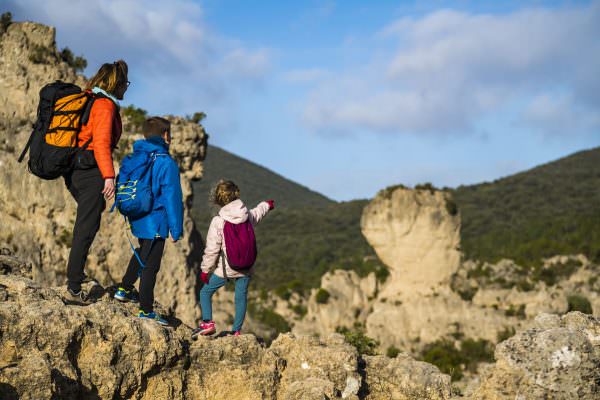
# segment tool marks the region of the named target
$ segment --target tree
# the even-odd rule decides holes
[[[7,29],[10,24],[12,24],[12,14],[9,12],[4,12],[0,17],[0,34],[4,33]]]
[[[66,46],[60,53],[61,59],[78,72],[82,72],[87,66],[87,60],[83,56],[79,56],[75,57],[71,50]]]
[[[202,112],[195,112],[190,119],[192,121],[195,123],[199,124],[202,120],[206,118],[206,113]]]

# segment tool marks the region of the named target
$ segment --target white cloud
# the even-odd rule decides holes
[[[538,103],[558,90],[566,94],[570,108],[585,121],[585,129],[600,129],[597,113],[600,106],[600,40],[600,2],[595,1],[589,5],[570,8],[526,9],[507,14],[481,15],[447,10],[437,11],[420,18],[404,18],[385,27],[375,35],[376,46],[363,68],[340,72],[335,79],[317,85],[305,102],[303,121],[318,132],[337,132],[365,131],[422,134],[446,134],[456,132],[472,132],[478,121],[489,115],[497,113],[527,99],[535,98]],[[523,121],[541,128],[549,125],[560,109],[531,103],[521,114]],[[391,41],[394,49],[383,56]]]
[[[211,108],[218,112],[217,107],[230,107],[235,103],[236,93],[245,88],[252,88],[264,79],[270,67],[269,50],[247,48],[235,38],[224,37],[212,31],[204,20],[202,7],[190,0],[173,0],[169,1],[151,0],[55,0],[51,2],[43,0],[9,0],[6,8],[12,11],[17,19],[23,18],[57,26],[57,42],[60,47],[68,46],[78,54],[83,54],[89,61],[88,74],[93,74],[102,63],[124,58],[130,66],[130,80],[134,83],[125,100],[161,113],[168,112],[180,114],[201,110],[207,111],[210,117]]]
[[[545,134],[557,135],[588,134],[596,132],[600,129],[600,113],[596,110],[588,110],[587,107],[578,103],[572,94],[556,94],[546,94],[540,95],[534,98],[523,111],[519,123],[537,130]]]

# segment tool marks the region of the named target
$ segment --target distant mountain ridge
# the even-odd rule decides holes
[[[522,265],[539,264],[541,258],[561,254],[583,254],[593,260],[600,261],[600,147],[575,153],[517,174],[486,183],[459,187],[452,192],[462,216],[462,248],[468,258],[493,262],[503,258],[512,258]]]
[[[221,178],[232,180],[239,186],[242,198],[250,208],[257,203],[268,198],[275,200],[278,208],[308,207],[324,207],[335,203],[334,201],[321,194],[288,179],[268,169],[213,145],[209,145],[204,163],[204,175],[202,180],[193,183],[194,195],[193,208],[198,212],[207,212],[211,211],[208,198],[211,190]]]

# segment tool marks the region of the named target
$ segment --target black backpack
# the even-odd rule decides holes
[[[93,95],[82,90],[76,85],[57,81],[44,86],[40,91],[40,98],[37,113],[37,118],[30,137],[17,162],[21,162],[29,149],[28,169],[31,173],[43,179],[51,180],[59,177],[70,171],[73,167],[74,158],[77,153],[86,149],[90,143],[92,139],[88,140],[82,147],[78,147],[78,136],[82,126],[87,123],[94,99]]]

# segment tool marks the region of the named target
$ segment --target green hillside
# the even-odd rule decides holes
[[[495,262],[502,258],[510,258],[525,266],[538,265],[542,258],[560,254],[583,253],[593,260],[600,261],[600,148],[580,152],[524,172],[488,183],[459,187],[451,191],[462,216],[462,248],[467,258]],[[385,279],[386,271],[360,232],[360,219],[366,200],[338,203],[333,202],[320,195],[220,149],[213,148],[213,159],[204,164],[209,181],[216,171],[228,171],[222,175],[241,183],[243,199],[251,198],[250,205],[264,198],[261,193],[273,193],[272,197],[286,207],[279,207],[257,229],[260,256],[257,265],[257,287],[283,290],[288,286],[303,289],[318,286],[323,273],[335,268],[353,269],[364,275],[375,270],[381,279]],[[205,235],[212,215],[206,206],[201,209],[196,201],[194,212],[200,231]],[[204,180],[201,187],[206,192],[210,184]],[[281,189],[284,181],[286,190]]]
[[[541,258],[559,254],[582,253],[596,261],[600,261],[600,147],[577,153],[521,173],[488,183],[458,187],[453,193],[462,215],[462,247],[468,258],[490,261],[496,261],[502,258],[511,258],[523,265],[539,264]]]
[[[276,289],[283,297],[293,291],[301,291],[320,285],[320,278],[325,272],[335,269],[353,269],[363,276],[374,270],[380,279],[384,279],[387,271],[360,232],[360,217],[367,200],[338,203],[251,162],[236,156],[217,147],[210,146],[204,165],[204,176],[202,180],[194,183],[194,196],[193,215],[202,235],[206,235],[211,219],[218,209],[208,206],[208,193],[220,178],[232,179],[240,187],[242,198],[250,208],[262,200],[272,198],[276,200],[276,208],[256,229],[259,254],[256,265],[255,288]]]
[[[215,146],[209,146],[204,164],[204,175],[202,180],[194,183],[194,209],[200,212],[210,211],[208,199],[209,192],[220,179],[232,180],[239,186],[242,197],[249,206],[266,199],[275,199],[278,208],[310,207],[317,207],[330,205],[335,203],[326,197],[303,186],[289,180],[261,166],[244,159]]]

